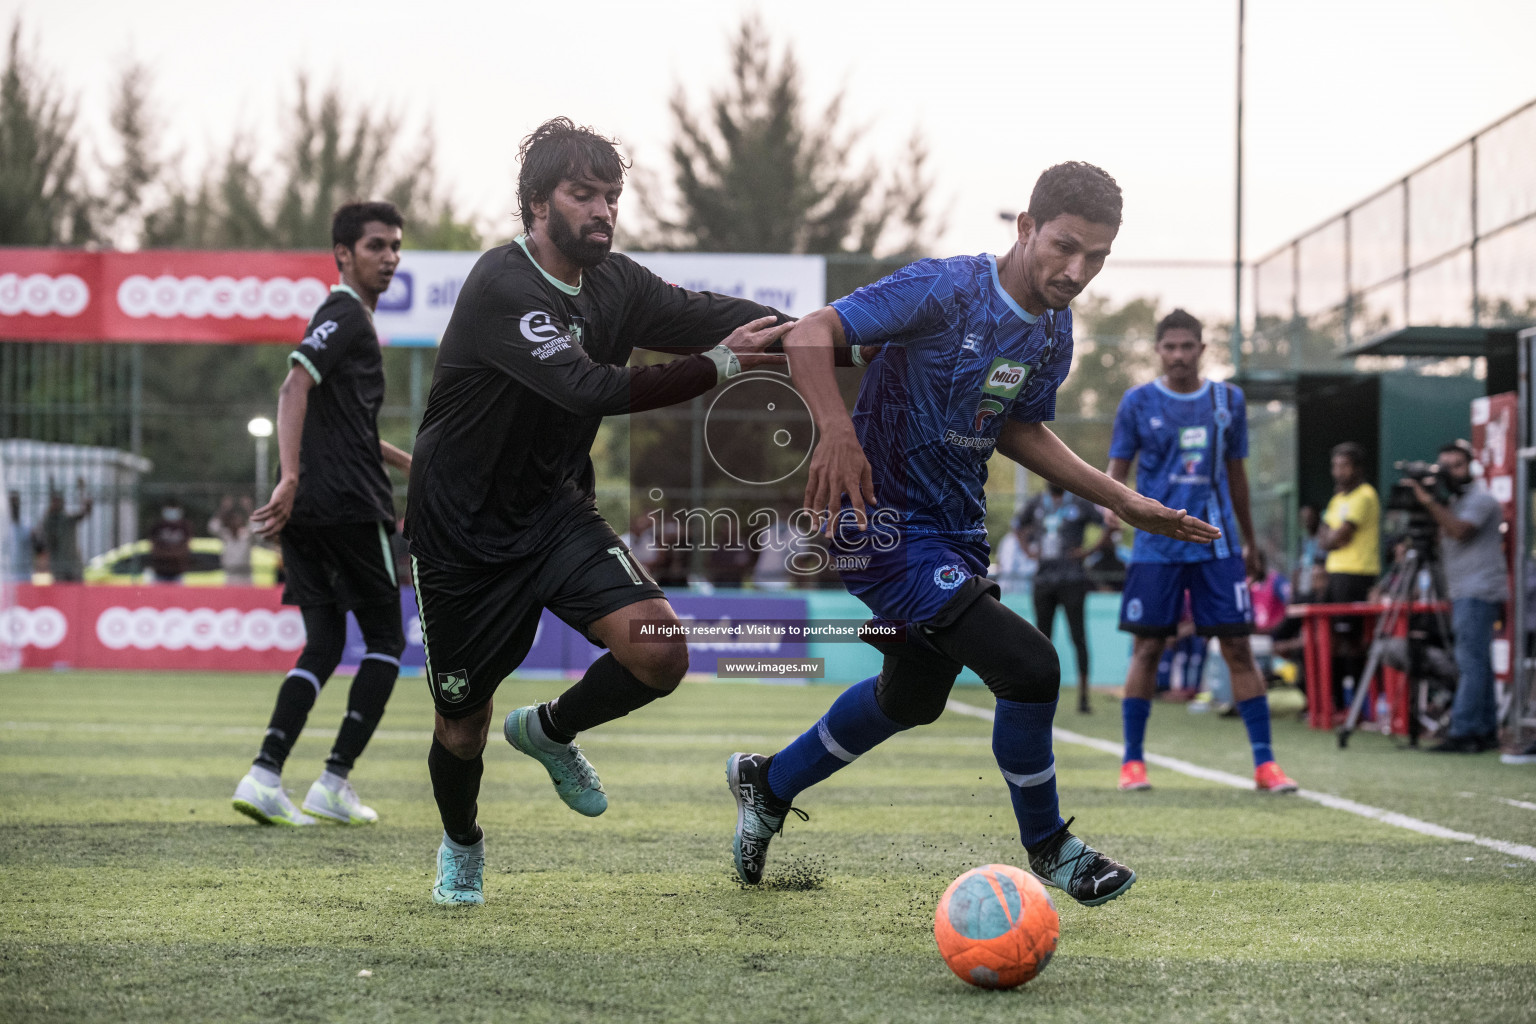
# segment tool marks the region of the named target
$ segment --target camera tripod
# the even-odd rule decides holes
[[[1415,693],[1415,686],[1423,687],[1426,630],[1414,628],[1412,620],[1415,585],[1421,571],[1428,571],[1430,580],[1429,593],[1420,596],[1420,600],[1431,604],[1440,637],[1448,639],[1451,634],[1443,607],[1445,602],[1438,565],[1431,550],[1422,550],[1416,543],[1405,553],[1399,571],[1390,582],[1383,600],[1386,607],[1377,620],[1364,670],[1356,684],[1352,702],[1346,720],[1338,729],[1338,747],[1346,749],[1350,734],[1356,730],[1374,678],[1382,664],[1386,642],[1394,637],[1399,623],[1408,615],[1406,672],[1410,689],[1408,724],[1409,745],[1417,746],[1421,728],[1419,708],[1424,696]]]

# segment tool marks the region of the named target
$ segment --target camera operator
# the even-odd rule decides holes
[[[1380,573],[1380,500],[1374,488],[1365,481],[1365,452],[1359,444],[1347,441],[1332,448],[1330,466],[1335,491],[1326,508],[1315,535],[1318,546],[1326,553],[1327,586],[1322,599],[1328,604],[1366,601]],[[1350,676],[1359,681],[1366,662],[1362,620],[1355,617],[1338,617],[1333,620],[1335,658],[1332,667],[1332,695],[1336,712],[1345,707],[1344,678]]]
[[[1477,753],[1498,747],[1494,678],[1490,650],[1494,625],[1501,616],[1508,593],[1507,571],[1501,536],[1502,514],[1500,503],[1472,476],[1473,450],[1467,442],[1458,440],[1443,445],[1438,455],[1439,475],[1449,493],[1449,502],[1442,502],[1417,479],[1403,480],[1439,526],[1441,559],[1452,609],[1455,658],[1460,677],[1453,701],[1451,724],[1444,741],[1430,750],[1445,753]]]

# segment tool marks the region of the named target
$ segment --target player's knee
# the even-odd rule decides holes
[[[358,609],[355,614],[368,653],[379,654],[398,659],[405,649],[406,642],[398,606],[382,606],[373,608]]]
[[[482,754],[486,745],[492,706],[488,703],[465,717],[450,719],[438,716],[435,726],[435,737],[453,756],[466,761],[473,760]]]
[[[906,685],[889,685],[888,678],[883,672],[874,692],[877,706],[891,720],[906,729],[933,723],[940,717],[945,707],[954,679],[931,678],[918,686],[909,681]]]
[[[1253,662],[1252,646],[1249,636],[1221,636],[1219,640],[1219,646],[1224,661],[1230,666],[1240,666],[1245,667]]]
[[[1131,655],[1132,661],[1137,663],[1142,668],[1150,667],[1154,669],[1161,658],[1165,645],[1165,639],[1160,637],[1137,636],[1134,641]]]
[[[631,646],[619,660],[621,665],[647,686],[669,692],[675,689],[689,669],[689,658],[686,643],[677,642],[662,644],[640,644]]]
[[[1060,659],[1053,645],[1038,631],[1032,630],[1016,638],[1012,637],[1000,657],[987,666],[982,675],[984,681],[996,698],[1021,703],[1048,703],[1057,699],[1061,674]]]
[[[296,666],[313,674],[323,684],[335,670],[340,663],[344,654],[345,642],[344,634],[338,635],[308,635],[304,648],[296,662]]]

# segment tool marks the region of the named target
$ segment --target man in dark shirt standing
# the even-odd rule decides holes
[[[611,141],[558,117],[523,140],[518,191],[524,235],[483,255],[465,282],[442,342],[415,454],[406,521],[436,720],[428,765],[444,828],[433,895],[437,903],[481,904],[484,849],[476,806],[495,689],[526,657],[545,606],[607,651],[557,700],[511,711],[503,727],[508,742],[544,766],[564,803],[588,817],[601,814],[608,804],[600,780],[573,742],[578,733],[627,714],[673,691],[688,668],[685,641],[645,642],[630,631],[635,621],[676,622],[663,593],[597,512],[590,450],[603,417],[671,405],[702,394],[737,372],[784,358],[759,353],[788,328],[772,310],[747,301],[674,287],[610,249],[626,165]],[[658,366],[626,367],[636,347],[693,354]]]
[[[155,582],[178,582],[190,567],[192,530],[180,501],[173,498],[164,502],[160,518],[150,526],[147,536],[151,544],[148,560]]]
[[[234,808],[263,824],[311,825],[317,817],[343,824],[375,823],[378,814],[361,803],[347,776],[376,728],[394,686],[405,641],[400,614],[399,589],[388,542],[396,521],[386,463],[408,474],[412,457],[378,437],[377,416],[385,394],[382,354],[372,320],[378,298],[388,287],[399,260],[403,219],[392,203],[372,202],[346,204],[333,215],[333,249],[341,280],[311,319],[305,337],[289,358],[290,370],[280,389],[277,419],[281,475],[269,502],[250,515],[262,537],[280,537],[287,580],[282,600],[300,607],[306,630],[306,646],[282,684],[260,753],[233,795]],[[300,812],[283,791],[279,774],[322,687],[343,657],[348,610],[356,617],[367,649],[349,692],[348,709],[321,777],[311,786]]]
[[[1050,482],[1048,492],[1031,498],[1020,515],[1029,553],[1039,562],[1033,583],[1033,598],[1037,626],[1048,641],[1052,638],[1057,606],[1065,611],[1071,638],[1074,645],[1079,678],[1078,713],[1090,713],[1089,656],[1085,622],[1085,603],[1090,584],[1083,562],[1085,531],[1090,524],[1103,525],[1103,516],[1094,504],[1067,491],[1058,484]]]

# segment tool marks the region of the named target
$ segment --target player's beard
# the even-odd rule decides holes
[[[609,254],[611,247],[611,227],[609,240],[600,243],[589,240],[585,235],[578,235],[563,215],[551,205],[549,213],[549,233],[551,241],[566,259],[582,269],[594,267],[603,262]]]

